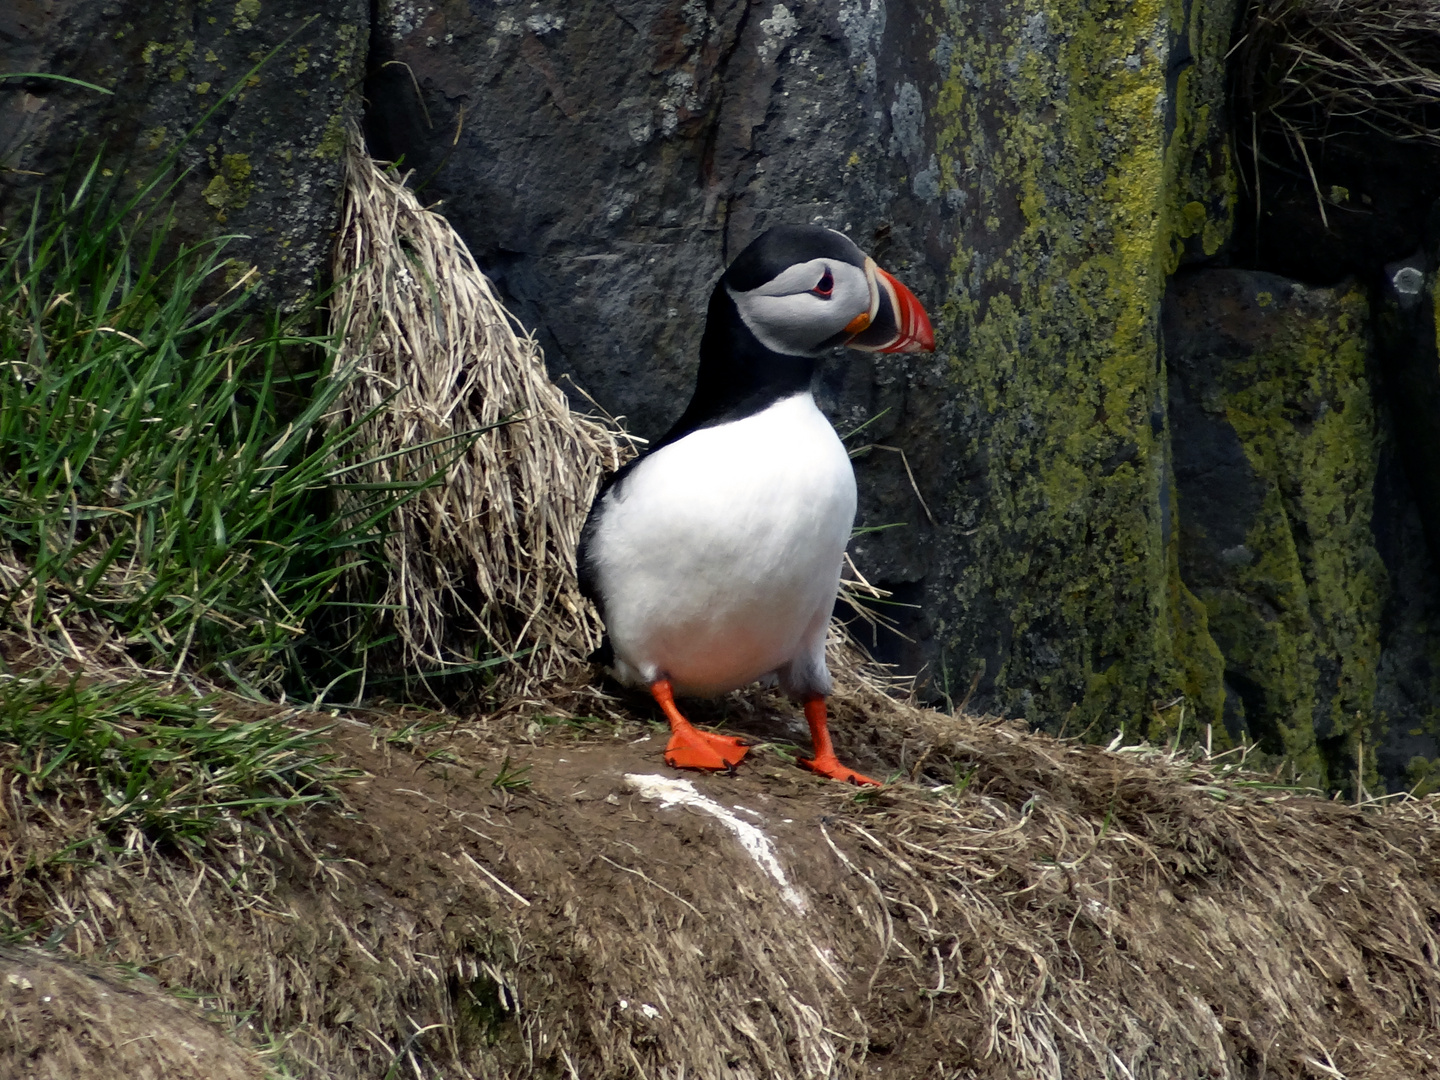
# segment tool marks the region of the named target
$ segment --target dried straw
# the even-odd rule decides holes
[[[538,344],[503,307],[463,241],[442,216],[421,206],[401,177],[373,162],[353,128],[348,153],[348,190],[333,268],[337,287],[333,308],[343,340],[340,363],[359,369],[331,422],[344,425],[369,417],[360,444],[376,461],[360,470],[368,482],[381,484],[443,472],[438,482],[395,513],[386,547],[388,570],[380,601],[399,640],[396,669],[427,673],[464,668],[490,652],[517,658],[507,678],[544,681],[565,672],[599,643],[599,618],[579,594],[573,559],[579,532],[603,473],[615,470],[633,451],[611,424],[572,412],[562,391],[549,379]],[[483,432],[457,456],[455,442],[473,432]]]
[[[1434,106],[1440,105],[1440,7],[1431,0],[1249,0],[1236,50],[1237,89],[1243,105],[1255,115],[1257,128],[1280,130],[1302,150],[1304,142],[1363,127],[1392,138],[1440,144]]]

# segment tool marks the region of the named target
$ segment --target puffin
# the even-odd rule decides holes
[[[693,397],[669,432],[602,484],[583,526],[576,554],[580,592],[596,603],[607,637],[595,658],[623,684],[648,689],[672,730],[663,758],[670,767],[733,771],[750,747],[743,739],[698,729],[676,708],[675,697],[714,697],[758,681],[776,684],[805,709],[814,755],[799,763],[817,774],[856,785],[879,783],[839,763],[828,729],[826,700],[833,686],[824,655],[827,632],[856,510],[856,485],[848,451],[815,402],[811,386],[818,359],[838,346],[887,354],[934,350],[933,332],[927,314],[913,293],[840,232],[812,225],[781,225],[759,235],[729,265],[714,288],[708,306]]]

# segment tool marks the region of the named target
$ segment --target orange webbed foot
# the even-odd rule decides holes
[[[702,731],[690,725],[689,730],[673,730],[663,758],[671,767],[716,770],[730,769],[739,764],[748,752],[749,744],[738,738]]]
[[[831,779],[858,785],[884,786],[879,782],[842,765],[834,752],[833,745],[828,731],[826,702],[823,697],[816,695],[806,700],[804,704],[805,713],[810,729],[814,751],[813,759],[800,759],[799,764],[813,772]]]
[[[818,757],[814,759],[798,759],[798,763],[803,767],[819,775],[835,780],[861,786],[868,785],[880,787],[882,783],[842,765],[833,754],[827,757]]]
[[[700,731],[681,715],[674,703],[672,688],[667,680],[661,679],[652,684],[650,690],[670,724],[672,733],[663,758],[672,767],[714,770],[730,770],[740,763],[748,752],[750,744],[736,737]]]

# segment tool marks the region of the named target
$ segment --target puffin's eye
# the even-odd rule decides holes
[[[826,299],[830,298],[832,294],[834,285],[834,280],[831,273],[827,268],[824,272],[818,284],[810,290],[814,294]]]

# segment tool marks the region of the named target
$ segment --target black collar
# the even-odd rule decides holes
[[[722,280],[712,294],[700,350],[700,362],[695,391],[688,406],[666,435],[648,449],[650,453],[696,430],[757,414],[776,402],[810,389],[817,359],[778,353],[764,346],[743,321]]]

